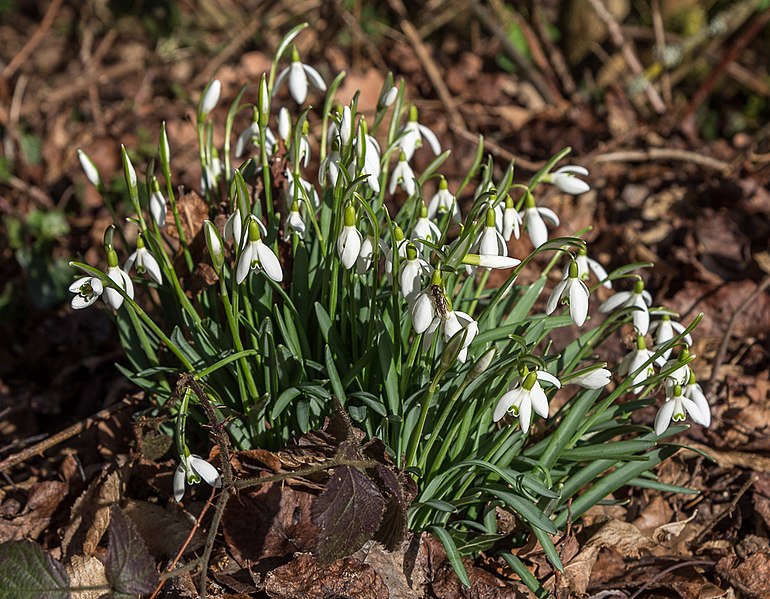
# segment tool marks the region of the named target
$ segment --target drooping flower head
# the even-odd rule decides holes
[[[240,285],[251,271],[264,271],[270,279],[276,282],[280,282],[284,279],[280,263],[271,248],[266,245],[261,239],[262,235],[258,221],[255,216],[250,216],[246,233],[247,237],[247,242],[240,255],[236,267],[236,282]]]
[[[78,279],[69,286],[69,291],[75,294],[71,301],[71,307],[76,310],[85,308],[91,305],[102,295],[104,288],[101,280],[95,277],[86,276]]]
[[[589,172],[584,167],[573,165],[568,165],[560,168],[544,178],[544,181],[550,182],[563,192],[573,195],[577,195],[585,193],[590,190],[590,186],[584,181],[576,177],[576,175],[588,176]]]
[[[580,327],[584,324],[588,313],[589,291],[587,287],[578,275],[578,266],[576,261],[572,260],[565,272],[565,276],[562,281],[556,285],[548,300],[545,313],[550,314],[554,312],[560,300],[564,303],[569,303],[569,308],[570,316],[575,324]]]
[[[633,291],[621,291],[612,296],[599,307],[599,312],[610,312],[620,308],[632,307],[636,309],[632,313],[633,323],[637,330],[642,335],[646,335],[649,328],[649,320],[650,320],[648,307],[652,302],[651,295],[644,288],[644,282],[639,278],[635,284]]]
[[[560,222],[558,216],[550,209],[536,206],[534,199],[531,193],[527,192],[522,217],[523,226],[527,231],[533,245],[536,249],[548,241],[548,231],[544,219],[549,221],[553,226],[558,226]]]
[[[506,413],[510,412],[514,417],[518,417],[522,430],[526,435],[530,426],[533,411],[543,418],[547,418],[549,414],[549,407],[547,398],[540,382],[547,382],[559,389],[561,385],[559,380],[548,372],[540,370],[530,371],[526,366],[522,365],[518,373],[509,386],[509,390],[499,399],[494,411],[493,418],[495,422],[501,420]]]
[[[441,154],[441,150],[439,142],[434,133],[427,127],[418,122],[418,111],[415,105],[410,105],[407,123],[399,130],[399,138],[397,143],[407,162],[410,161],[416,149],[420,148],[425,138],[435,155]]]
[[[581,279],[588,282],[590,272],[592,272],[605,288],[612,289],[612,282],[606,278],[609,276],[603,266],[597,261],[587,256],[587,251],[585,247],[579,247],[576,259],[578,266],[578,272]]]
[[[344,225],[337,240],[337,251],[340,259],[345,269],[350,269],[355,265],[360,253],[362,241],[362,236],[356,227],[356,212],[353,204],[348,204],[345,209],[344,220]]]
[[[285,68],[277,77],[273,88],[274,91],[280,88],[284,81],[288,78],[288,83],[290,94],[297,104],[303,104],[307,98],[308,88],[308,80],[323,93],[327,88],[323,79],[316,69],[306,64],[302,63],[296,46],[292,46],[292,61],[290,66]]]
[[[125,272],[130,272],[132,268],[136,269],[137,274],[147,274],[157,285],[162,285],[162,277],[160,268],[158,262],[145,246],[143,236],[140,234],[137,239],[136,245],[136,249],[128,258],[124,266]]]
[[[667,388],[665,401],[657,413],[654,424],[655,434],[662,435],[672,422],[683,422],[688,414],[695,423],[708,427],[711,421],[710,408],[703,394],[699,392],[694,393],[691,387],[689,396],[685,394],[683,387],[678,383]]]
[[[173,489],[174,497],[177,502],[181,501],[184,495],[185,488],[185,484],[192,485],[204,481],[210,486],[218,488],[222,486],[221,478],[216,468],[207,461],[196,455],[188,455],[181,458],[180,463],[175,472],[173,480]]]
[[[455,198],[448,189],[448,184],[445,178],[441,176],[438,189],[429,202],[428,208],[427,217],[432,219],[450,212],[454,221],[461,222],[461,215],[459,206]]]

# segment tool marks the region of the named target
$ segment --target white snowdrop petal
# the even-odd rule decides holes
[[[536,413],[543,418],[547,418],[549,413],[549,405],[545,393],[542,389],[539,384],[535,384],[529,394],[532,407]]]
[[[173,479],[173,493],[175,501],[181,501],[184,495],[186,480],[186,471],[183,464],[180,464],[175,471]]]
[[[303,68],[307,76],[316,87],[321,91],[326,91],[327,87],[323,79],[316,69],[311,66],[303,64]]]
[[[79,278],[70,285],[68,289],[69,291],[74,293],[78,293],[83,285],[91,279],[91,277],[87,276]]]
[[[439,155],[441,152],[441,148],[437,137],[427,126],[420,124],[418,126],[421,133],[430,146],[432,150],[435,155]]]
[[[612,296],[600,305],[599,310],[600,312],[605,313],[613,311],[623,305],[631,296],[631,292],[625,291],[621,291]]]
[[[570,302],[570,316],[577,326],[580,327],[584,324],[588,314],[589,292],[585,284],[580,279],[573,279],[569,292]]]
[[[147,252],[144,257],[144,265],[151,279],[155,281],[158,285],[162,285],[162,279],[161,270],[157,261],[151,253]]]
[[[553,313],[557,307],[559,302],[566,287],[570,279],[562,279],[554,288],[547,302],[546,307],[546,313],[549,314]]]
[[[655,417],[654,428],[656,435],[662,435],[666,430],[668,428],[672,418],[676,402],[673,400],[668,400],[660,408]]]
[[[525,210],[524,222],[533,245],[537,248],[547,242],[548,238],[548,234],[546,226],[540,214],[536,208],[529,208]]]
[[[547,382],[551,384],[557,388],[561,388],[561,382],[557,377],[550,373],[544,370],[536,370],[536,376],[539,381],[543,381]]]
[[[496,422],[502,419],[511,407],[516,394],[515,391],[509,391],[504,394],[501,397],[498,401],[493,413],[493,421]]]
[[[559,218],[553,210],[543,207],[535,208],[539,214],[544,218],[550,222],[555,226],[559,226],[560,222]]]
[[[280,283],[283,279],[283,272],[279,260],[270,248],[260,240],[255,241],[255,249],[260,266],[273,281]]]
[[[206,461],[196,456],[190,456],[189,460],[190,466],[206,483],[213,487],[216,486],[221,486],[220,474],[215,467]]]
[[[236,283],[241,284],[249,273],[251,266],[253,251],[253,244],[248,244],[241,253],[236,268]]]
[[[530,427],[532,416],[532,404],[529,397],[523,397],[519,406],[519,419],[522,431],[526,434]],[[519,391],[523,396],[525,392],[520,389]]]
[[[290,67],[289,78],[289,88],[292,98],[299,104],[303,104],[307,98],[308,86],[307,76],[300,62],[293,62]]]

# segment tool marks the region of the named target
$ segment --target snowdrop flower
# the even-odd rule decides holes
[[[415,177],[411,167],[408,163],[404,152],[402,151],[399,156],[399,160],[392,174],[389,187],[389,192],[391,195],[395,193],[396,187],[400,184],[410,198],[416,191]]]
[[[498,231],[496,227],[496,217],[494,208],[488,208],[486,214],[486,223],[475,245],[478,254],[484,256],[508,256],[507,245],[503,237]]]
[[[580,372],[575,376],[567,381],[570,384],[576,384],[587,389],[601,389],[608,385],[611,379],[611,373],[606,367],[605,369],[606,364],[604,364],[586,371],[586,370]]]
[[[342,114],[340,119],[339,134],[340,141],[342,146],[347,146],[351,141],[353,137],[353,119],[350,107],[351,106],[345,105],[342,110]]]
[[[213,267],[217,275],[221,275],[224,264],[224,259],[223,244],[219,232],[214,224],[209,220],[204,220],[204,233],[207,246],[211,259]]]
[[[569,165],[560,168],[543,179],[550,182],[563,192],[572,195],[580,195],[590,190],[590,186],[584,181],[574,176],[577,174],[584,176],[589,174],[588,170],[580,166]]]
[[[513,268],[519,265],[521,261],[515,258],[504,256],[498,256],[475,254],[466,254],[462,260],[462,263],[469,266],[475,266],[490,269],[502,269]]]
[[[510,411],[514,417],[518,417],[521,425],[522,431],[526,434],[530,428],[532,410],[543,418],[547,418],[549,414],[549,407],[547,398],[540,384],[541,380],[549,383],[559,388],[561,384],[556,377],[544,371],[529,371],[525,365],[517,376],[511,383],[508,391],[501,397],[496,406],[493,415],[493,420],[496,422],[502,419],[505,414]]]
[[[687,384],[683,388],[683,396],[688,399],[696,403],[701,408],[701,415],[705,416],[704,421],[699,424],[708,427],[711,420],[710,407],[706,398],[700,386],[697,382],[694,374],[691,370]]]
[[[259,131],[258,116],[255,111],[254,119],[250,125],[240,134],[236,141],[234,151],[236,159],[241,157],[245,152],[250,143],[254,148],[259,147],[260,134]],[[273,155],[276,145],[276,137],[269,128],[265,128],[265,149],[268,156]]]
[[[624,357],[619,366],[619,373],[625,376],[635,372],[651,359],[654,354],[646,346],[646,342],[643,335],[639,334],[636,341],[637,348]],[[655,373],[653,364],[651,361],[646,367],[635,375],[632,381],[631,390],[638,395],[643,390],[644,382]]]
[[[430,326],[436,317],[436,311],[434,301],[434,295],[441,292],[439,285],[431,284],[428,288],[419,293],[415,298],[410,307],[410,314],[412,318],[413,328],[417,334],[424,333]],[[439,286],[438,293],[433,289]]]
[[[645,290],[643,281],[640,279],[636,281],[633,291],[621,291],[612,296],[599,307],[599,311],[604,313],[611,312],[617,309],[629,307],[633,307],[638,308],[632,312],[633,323],[639,333],[643,335],[647,334],[649,327],[649,314],[648,307],[652,302],[651,295]]]
[[[407,241],[403,231],[397,223],[394,223],[392,246],[384,250],[385,256],[385,271],[388,276],[390,281],[392,282],[392,275],[394,259],[393,247],[395,247],[400,260],[403,260],[406,256]]]
[[[150,213],[158,228],[162,228],[165,224],[167,212],[167,206],[166,201],[162,193],[161,193],[159,184],[156,178],[152,177],[152,192],[149,198]]]
[[[174,497],[177,502],[181,501],[184,495],[185,487],[185,483],[189,485],[196,484],[202,480],[213,487],[220,488],[222,485],[221,478],[216,468],[207,461],[196,455],[189,455],[182,458],[180,463],[175,472],[173,480],[173,487]]]
[[[317,191],[313,185],[298,174],[293,172],[287,172],[287,176],[289,180],[287,191],[287,201],[293,201],[296,199],[300,201],[304,201],[305,195],[312,201],[314,207],[317,208],[321,205],[320,197]],[[297,181],[305,191],[304,195],[300,189],[296,189],[296,196],[295,193],[295,189]]]
[[[683,421],[688,413],[695,423],[708,427],[711,419],[709,406],[702,393],[688,397],[683,392],[682,385],[676,384],[667,389],[666,400],[657,413],[654,424],[655,433],[660,436],[666,431],[672,421],[677,422]]]
[[[101,280],[95,277],[86,276],[78,279],[69,286],[69,291],[75,294],[71,301],[71,307],[74,309],[83,309],[93,304],[103,292],[104,288]]]
[[[364,275],[369,269],[373,260],[374,246],[376,242],[375,238],[368,234],[362,241],[360,250],[356,262],[356,266],[357,274]]]
[[[415,105],[411,105],[409,111],[408,121],[398,132],[399,137],[397,143],[406,160],[410,161],[416,149],[422,146],[423,136],[435,155],[441,154],[440,145],[436,136],[430,129],[418,122],[418,111]]]
[[[107,252],[108,264],[107,275],[114,283],[117,286],[125,291],[129,298],[133,299],[134,295],[134,289],[133,284],[129,276],[122,270],[118,267],[118,258],[117,254],[112,247],[107,247]],[[115,289],[107,287],[102,295],[103,299],[109,306],[115,310],[119,310],[125,298]]]
[[[222,172],[222,164],[217,154],[216,149],[214,149],[214,154],[203,170],[200,182],[201,188],[205,190],[214,190]]]
[[[678,334],[682,334],[685,330],[684,326],[678,322],[672,321],[668,314],[663,314],[660,320],[657,320],[650,324],[649,331],[653,336],[656,350],[667,343]],[[669,358],[673,348],[669,348],[663,353],[661,357],[666,360]],[[688,345],[692,345],[692,337],[688,334],[683,337],[683,341]]]
[[[437,316],[426,330],[423,342],[423,349],[429,348],[433,341],[433,338],[437,330],[441,332],[445,342],[449,342],[456,334],[461,334],[465,336],[462,345],[456,359],[461,363],[465,363],[467,359],[467,349],[475,337],[478,333],[478,325],[474,319],[468,314],[464,312],[450,309],[443,314],[437,310]]]
[[[442,176],[439,183],[439,187],[437,191],[433,196],[429,203],[427,216],[431,219],[436,218],[437,215],[442,215],[447,213],[451,213],[453,218],[458,222],[462,221],[459,207],[455,197],[449,191],[446,179]]]
[[[411,239],[419,249],[423,248],[419,240],[425,240],[435,244],[440,238],[441,232],[437,225],[428,218],[428,208],[423,204],[420,209],[420,215],[412,230]]]
[[[248,223],[247,234],[248,241],[240,255],[236,267],[236,283],[241,284],[251,270],[264,270],[268,277],[279,284],[283,279],[283,274],[281,266],[276,256],[270,248],[262,242],[259,221],[252,215]]]
[[[380,189],[379,177],[381,172],[381,164],[380,166],[381,154],[380,147],[376,139],[367,133],[368,129],[365,118],[361,117],[359,121],[358,133],[356,141],[356,150],[357,160],[359,164],[363,164],[363,173],[368,174],[367,183],[375,193],[379,193]],[[411,181],[413,175],[409,177]]]
[[[351,269],[356,262],[360,254],[362,242],[362,235],[356,228],[356,214],[355,209],[352,204],[348,204],[345,209],[344,220],[344,226],[337,240],[337,251],[341,261],[345,269]]]
[[[77,151],[78,158],[85,174],[87,178],[95,187],[99,188],[101,184],[101,179],[97,167],[86,153],[79,149]]]
[[[520,228],[522,224],[522,219],[515,207],[513,199],[509,196],[507,196],[504,209],[502,213],[502,232],[503,239],[507,242],[513,237],[519,240],[520,234]]]
[[[589,272],[593,272],[596,277],[599,281],[604,281],[602,284],[605,288],[612,289],[612,281],[606,280],[608,275],[603,266],[597,261],[587,256],[587,252],[585,248],[581,247],[578,251],[577,257],[578,271],[580,278],[586,282],[589,278]]]
[[[200,115],[208,115],[215,107],[219,100],[221,92],[221,83],[218,79],[214,79],[205,88],[201,98],[198,111]]]
[[[327,176],[332,186],[336,186],[339,174],[340,167],[340,163],[342,159],[339,149],[339,142],[335,139],[332,145],[332,149],[326,157],[321,162],[319,169],[319,183],[324,187],[327,183]]]
[[[569,303],[569,308],[570,316],[574,323],[579,327],[583,325],[587,317],[588,310],[589,290],[585,284],[578,275],[578,267],[577,262],[573,260],[565,273],[565,278],[555,286],[549,298],[546,308],[546,314],[552,314],[561,300],[565,303]]]
[[[306,225],[299,211],[299,203],[295,200],[292,204],[289,214],[286,220],[285,231],[287,238],[291,231],[292,232],[298,235],[301,240],[304,236],[306,229]]]
[[[286,107],[281,107],[278,116],[278,132],[280,137],[288,147],[290,143],[291,129],[292,128],[291,117],[289,111]]]
[[[147,273],[153,281],[155,281],[158,285],[162,285],[162,277],[160,268],[157,261],[154,257],[147,249],[141,234],[137,239],[137,245],[136,249],[128,258],[124,266],[125,271],[129,272],[135,267],[137,274],[142,274]]]
[[[242,236],[242,227],[243,221],[242,221],[240,209],[236,209],[227,219],[224,228],[224,240],[233,240],[236,245],[246,240]],[[263,230],[263,234],[266,234],[266,230]]]
[[[398,93],[398,87],[392,85],[391,87],[382,91],[378,103],[380,109],[386,108],[391,106],[395,101],[397,97]]]
[[[288,83],[290,94],[297,104],[303,104],[307,98],[308,88],[308,79],[322,92],[326,91],[327,87],[323,79],[316,69],[301,62],[296,46],[292,47],[292,61],[291,65],[283,70],[276,79],[273,90],[278,90],[288,76]]]
[[[399,272],[399,287],[402,294],[407,302],[411,303],[421,291],[421,277],[429,273],[429,267],[426,261],[418,257],[416,248],[412,243],[407,243],[406,250],[406,259],[401,262]]]
[[[683,348],[676,359],[670,359],[661,365],[661,371],[673,369],[666,377],[666,385],[670,386],[674,384],[685,385],[690,377],[691,371],[688,364],[694,356],[692,356],[687,348]],[[657,360],[662,363],[662,357]]]
[[[557,227],[560,223],[558,216],[550,209],[536,206],[533,195],[527,193],[525,201],[525,207],[522,216],[523,225],[527,230],[529,236],[534,247],[537,248],[548,241],[548,233],[544,218]]]
[[[308,139],[309,129],[309,125],[307,120],[303,122],[302,131],[298,148],[296,150],[294,159],[296,164],[301,164],[305,169],[309,163],[310,157],[310,147]]]

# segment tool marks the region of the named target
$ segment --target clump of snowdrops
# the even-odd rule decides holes
[[[182,224],[172,181],[172,143],[162,126],[157,157],[140,182],[126,148],[121,148],[130,216],[105,232],[106,271],[73,261],[84,275],[71,285],[73,309],[85,308],[101,298],[115,314],[130,366],[124,373],[174,414],[179,465],[174,485],[178,501],[189,483],[222,484],[217,469],[200,456],[207,448],[200,406],[189,392],[172,404],[174,381],[180,371],[192,373],[215,402],[235,448],[278,448],[308,430],[321,427],[336,396],[360,428],[385,442],[395,464],[411,473],[420,490],[408,513],[411,530],[431,530],[443,541],[462,580],[468,581],[459,557],[496,546],[508,531],[498,531],[498,507],[512,512],[537,537],[555,567],[562,566],[551,535],[625,485],[688,492],[657,481],[652,469],[678,449],[662,440],[683,431],[685,418],[708,427],[709,407],[689,365],[692,327],[677,323],[675,313],[655,305],[638,272],[650,264],[632,264],[609,273],[591,256],[581,232],[555,239],[549,229],[560,224],[557,214],[538,204],[538,193],[547,184],[575,197],[589,190],[584,167],[559,165],[569,150],[560,152],[526,183],[515,183],[513,162],[497,180],[491,156],[484,162],[482,139],[470,170],[454,190],[440,173],[448,154],[388,73],[373,117],[358,112],[357,98],[337,98],[344,72],[328,82],[290,46],[304,25],[284,36],[272,68],[251,92],[244,86],[224,117],[224,145],[214,145],[221,85],[214,80],[203,90],[197,112],[202,194],[210,217],[198,226],[208,252],[197,256]],[[635,346],[617,365],[598,361],[604,343],[628,323],[634,326]],[[660,406],[653,429],[630,422],[634,412],[653,403]],[[519,559],[504,547],[499,552],[533,589],[537,584]],[[509,256],[508,240],[524,235],[531,241],[529,255]],[[101,189],[104,185],[91,159],[79,153],[88,180]],[[574,330],[573,341],[560,347],[550,333],[565,326]],[[203,262],[214,275],[202,289],[191,282]],[[415,173],[412,160],[417,153],[436,156],[425,170]],[[622,288],[599,306],[593,296],[600,286]],[[507,274],[499,286],[488,285],[495,268]],[[308,98],[324,99],[320,111],[306,105]],[[308,168],[314,158],[321,165],[317,173]],[[528,284],[516,282],[526,270]],[[256,90],[253,104],[242,101]]]

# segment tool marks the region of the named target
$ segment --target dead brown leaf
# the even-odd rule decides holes
[[[123,491],[122,472],[111,466],[106,466],[97,476],[82,495],[75,502],[71,511],[71,520],[64,533],[62,541],[62,556],[65,560],[78,555],[89,557],[94,555],[97,547],[110,522],[110,507],[120,501]]]
[[[176,555],[188,537],[193,527],[193,523],[190,518],[179,510],[169,509],[148,502],[135,500],[129,500],[124,508],[125,512],[137,527],[150,553],[157,559],[167,559]],[[197,550],[204,545],[205,540],[202,534],[196,531],[186,549],[186,553]]]
[[[71,558],[70,563],[65,566],[66,571],[70,577],[70,583],[71,587],[87,587],[110,586],[106,577],[104,564],[97,558],[89,555],[89,557],[76,555]],[[73,599],[97,599],[105,594],[105,589],[97,590],[99,589],[91,590],[73,591],[72,594]]]
[[[272,571],[267,575],[265,589],[269,596],[278,599],[327,599],[331,597],[354,597],[358,599],[390,599],[388,588],[373,567],[351,557],[338,560],[321,568],[311,554],[300,554],[291,562]]]
[[[68,483],[53,481],[45,481],[35,484],[30,492],[24,509],[11,519],[0,518],[0,542],[26,539],[35,540],[50,524],[51,518],[62,501],[66,499],[68,488]],[[4,509],[10,508],[4,503]],[[17,510],[18,506],[15,510],[10,510],[9,514]]]

